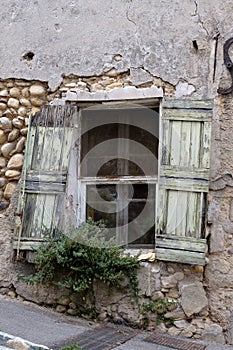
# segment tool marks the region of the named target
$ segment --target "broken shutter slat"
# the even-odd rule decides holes
[[[68,105],[66,106],[44,106],[38,114],[32,120],[30,131],[28,136],[32,146],[28,148],[25,156],[26,162],[25,187],[21,190],[26,194],[23,200],[22,217],[22,224],[16,228],[15,242],[15,247],[19,245],[17,241],[20,236],[20,249],[32,249],[37,246],[36,242],[40,242],[53,235],[54,231],[58,228],[64,199],[67,180],[67,176],[69,163],[69,156],[72,145],[72,137],[74,121],[76,110],[75,106]]]
[[[164,143],[161,148],[161,165],[159,185],[158,212],[158,219],[156,239],[156,258],[162,260],[204,265],[205,259],[206,241],[204,235],[204,213],[206,209],[206,194],[209,188],[210,147],[211,129],[212,103],[210,100],[203,101],[187,99],[182,100],[168,99],[164,101],[162,108],[162,142]]]

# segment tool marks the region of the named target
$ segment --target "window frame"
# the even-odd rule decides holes
[[[77,165],[77,179],[76,177],[78,192],[77,202],[78,206],[77,215],[77,226],[86,221],[86,190],[88,185],[92,185],[105,184],[109,185],[114,184],[152,184],[156,186],[154,187],[155,193],[155,201],[154,222],[155,226],[154,235],[156,239],[158,205],[159,189],[161,145],[160,139],[162,134],[161,109],[162,99],[157,97],[153,98],[146,98],[138,100],[125,100],[123,99],[119,101],[95,101],[91,103],[77,103],[78,111],[78,117],[77,121],[78,127],[77,138],[77,147],[78,151],[77,156],[78,160]],[[159,123],[158,162],[158,171],[157,175],[145,176],[117,176],[112,178],[107,176],[95,177],[81,176],[81,144],[82,122],[82,111],[90,107],[93,107],[98,110],[114,109],[120,109],[135,104],[135,108],[158,108],[159,118]],[[125,249],[137,254],[140,251],[145,251],[155,249],[155,245],[151,243],[152,244],[134,245],[125,246]]]

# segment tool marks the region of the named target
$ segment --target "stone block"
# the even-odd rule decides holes
[[[130,68],[130,75],[131,81],[134,86],[139,86],[145,83],[152,82],[153,80],[153,78],[150,73],[141,68]]]
[[[12,156],[9,161],[7,165],[7,168],[10,169],[21,169],[23,167],[24,155],[22,154],[16,154]]]
[[[4,192],[4,198],[9,200],[11,198],[16,187],[16,183],[11,182],[7,184]]]
[[[201,340],[210,343],[225,344],[226,342],[223,334],[223,330],[222,327],[216,324],[211,324],[213,325],[207,325],[205,329],[203,331],[201,338]]]
[[[8,129],[7,130],[12,128],[12,124],[11,121],[6,117],[4,116],[0,118],[0,129],[4,130]]]
[[[186,315],[189,317],[194,314],[196,314],[203,310],[204,308],[208,306],[208,300],[206,296],[206,294],[203,287],[201,283],[197,284],[193,284],[183,285],[181,288],[181,305]]]
[[[44,87],[45,86],[39,85],[32,85],[29,90],[31,96],[40,96],[40,97],[45,95],[46,91]],[[29,97],[27,96],[23,95],[25,96],[23,97]]]
[[[13,98],[11,97],[8,101],[7,106],[8,104],[8,107],[16,109],[18,109],[19,105],[19,101],[15,98]]]
[[[210,253],[214,253],[221,252],[224,250],[225,242],[224,235],[224,231],[222,225],[219,223],[215,223],[211,226],[210,245]]]
[[[160,278],[160,271],[155,268],[153,268],[153,265],[146,263],[140,269],[137,274],[139,283],[140,294],[148,296],[152,296],[155,292],[160,290],[161,289]]]
[[[23,341],[23,340],[19,338],[14,338],[16,339],[9,340],[6,342],[6,346],[13,349],[18,350],[30,350],[30,346]]]
[[[9,158],[10,157],[10,153],[15,149],[16,144],[15,142],[11,142],[9,143],[5,143],[1,148],[2,155],[6,158]]]

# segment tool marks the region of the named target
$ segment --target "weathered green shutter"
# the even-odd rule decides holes
[[[74,118],[76,111],[76,107],[69,105],[65,106],[44,106],[39,113],[37,113],[33,119],[29,130],[28,139],[25,157],[25,166],[22,184],[21,198],[19,200],[19,212],[17,215],[21,216],[21,223],[18,224],[15,237],[15,248],[29,250],[34,248],[49,235],[55,235],[62,216],[62,210],[65,192],[72,140]]]
[[[210,148],[211,130],[212,108],[212,101],[205,101],[186,99],[177,100],[173,99],[168,99],[164,101],[162,108],[162,131],[161,162],[158,207],[158,221],[156,239],[156,257],[162,260],[204,265],[205,261],[206,242],[205,235],[205,214],[207,202],[207,194],[209,186]]]

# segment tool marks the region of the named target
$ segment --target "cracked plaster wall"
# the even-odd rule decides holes
[[[109,0],[102,1],[84,0],[61,1],[29,0],[3,0],[1,4],[1,31],[0,36],[2,47],[0,58],[3,63],[0,68],[0,77],[4,79],[8,78],[35,79],[49,82],[49,86],[54,89],[61,83],[62,77],[72,74],[80,76],[98,75],[115,67],[119,73],[132,68],[142,67],[151,74],[160,78],[174,85],[183,79],[194,85],[201,96],[207,94],[207,86],[202,83],[208,80],[209,72],[209,61],[211,50],[211,40],[218,30],[224,36],[231,26],[230,16],[232,5],[230,0],[223,3],[219,0],[212,3],[206,0],[202,2],[189,0],[185,2],[165,0],[156,1],[148,0],[120,0],[116,2]],[[120,54],[123,58],[119,61],[113,60],[116,54]],[[200,50],[195,49],[192,43],[196,39]],[[33,58],[24,57],[29,52],[34,54]]]

